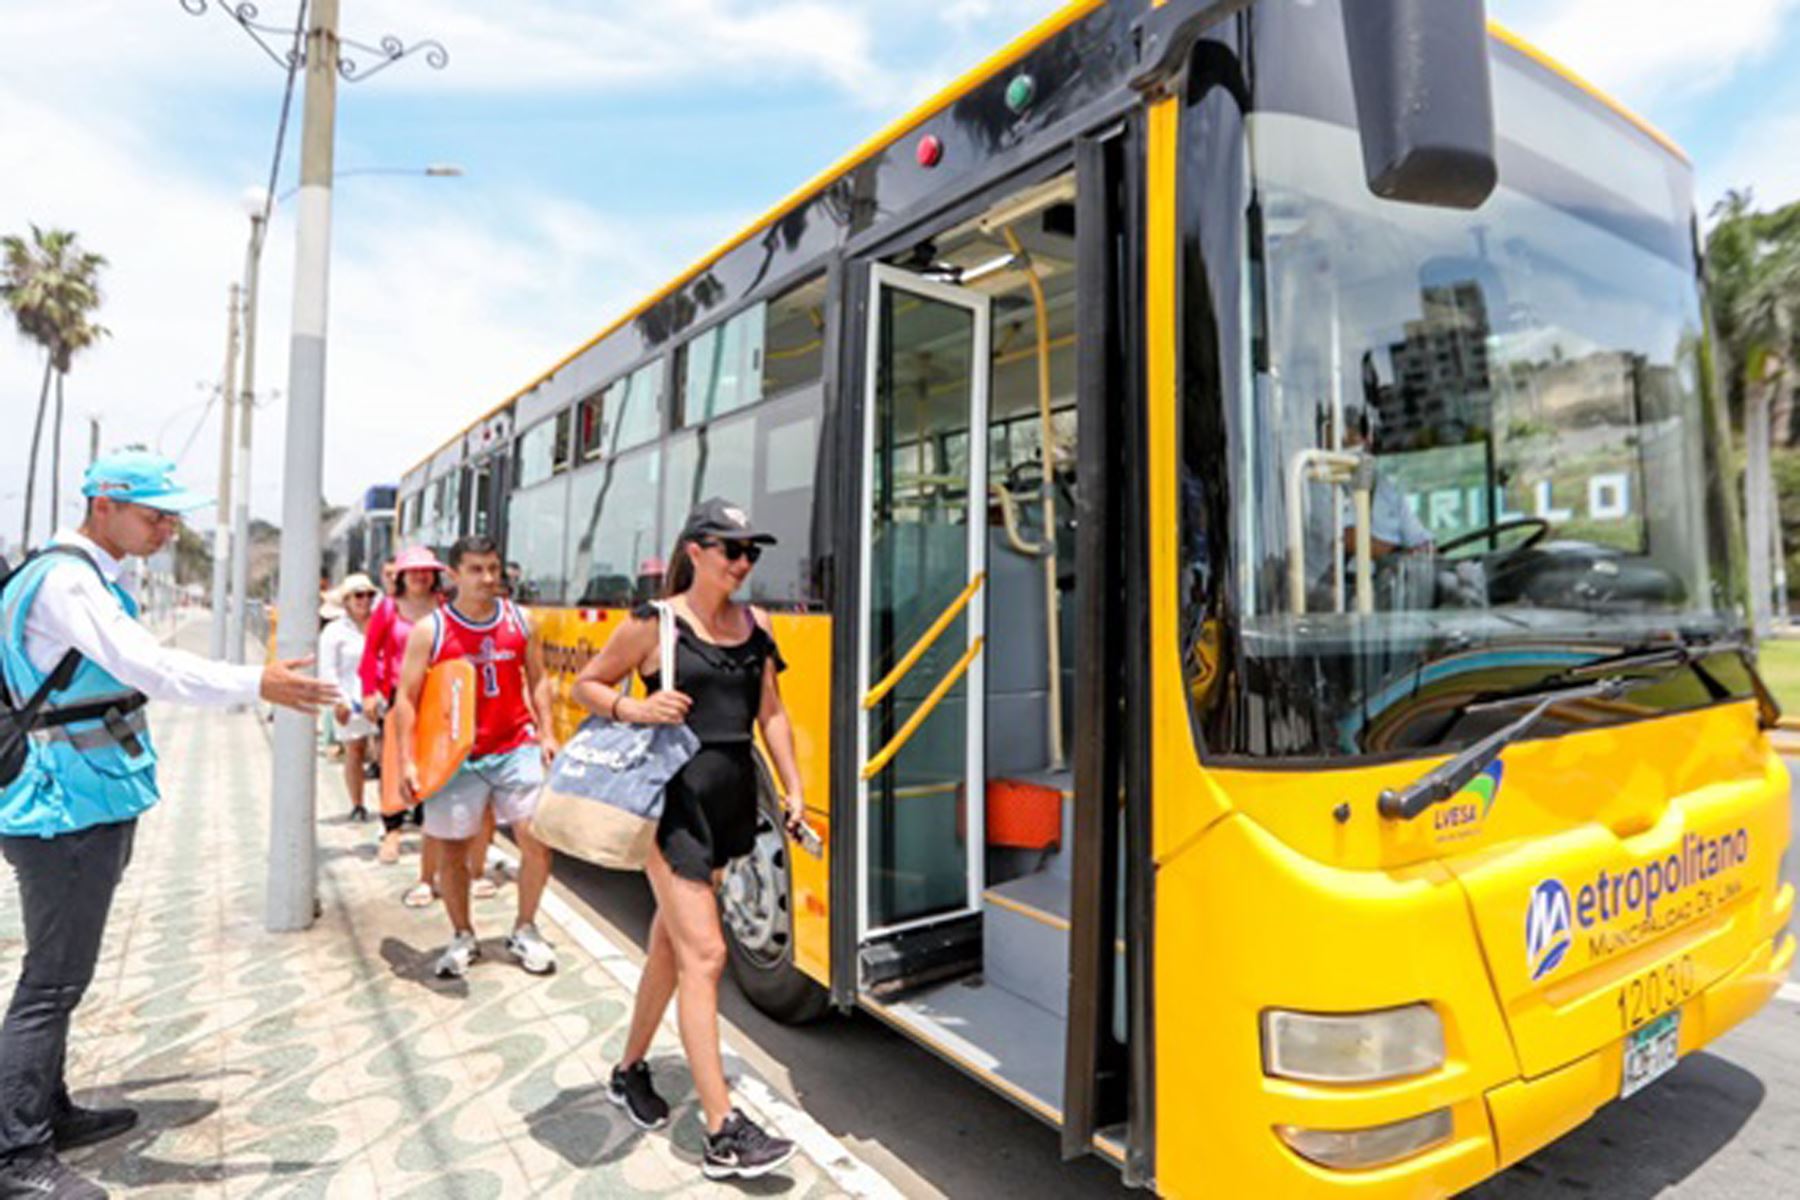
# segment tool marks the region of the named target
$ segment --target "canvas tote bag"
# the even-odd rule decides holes
[[[646,863],[663,806],[665,784],[699,751],[699,738],[685,725],[634,725],[590,715],[555,758],[532,821],[532,833],[553,848],[578,859],[612,869],[641,870]],[[660,678],[664,688],[675,688],[675,619],[666,602],[656,602],[659,631]]]

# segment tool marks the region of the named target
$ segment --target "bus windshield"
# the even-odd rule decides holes
[[[1501,184],[1480,210],[1465,212],[1383,201],[1366,184],[1334,5],[1272,2],[1251,23],[1252,108],[1242,119],[1245,164],[1243,373],[1230,412],[1230,581],[1240,667],[1232,749],[1260,755],[1342,756],[1441,748],[1471,740],[1487,728],[1453,719],[1474,697],[1516,689],[1625,648],[1715,637],[1741,626],[1721,452],[1723,428],[1708,378],[1706,331],[1686,165],[1620,116],[1517,51],[1495,42],[1493,66]],[[1560,728],[1671,710],[1745,694],[1742,669],[1721,665],[1614,702],[1569,706]]]

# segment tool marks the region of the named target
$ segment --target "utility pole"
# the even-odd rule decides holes
[[[250,547],[249,526],[252,470],[252,439],[259,267],[264,229],[263,213],[260,207],[251,214],[251,233],[246,255],[244,294],[244,339],[242,387],[238,420],[239,445],[235,511],[233,518],[233,543],[237,551],[232,561],[231,600],[226,639],[230,662],[241,664],[245,661],[245,619],[250,600],[248,592]]]
[[[1771,482],[1770,444],[1770,387],[1766,381],[1752,381],[1746,392],[1745,438],[1746,460],[1744,483],[1752,628],[1757,639],[1767,638],[1771,631],[1771,601],[1773,596],[1771,515],[1774,503]]]
[[[96,461],[99,455],[101,432],[100,418],[96,415],[90,415],[89,420],[90,428],[89,451],[89,458],[88,463],[90,467]]]
[[[213,542],[212,583],[212,615],[210,633],[210,653],[215,660],[224,659],[227,646],[227,617],[229,602],[227,583],[231,548],[229,517],[232,475],[232,393],[236,375],[238,343],[239,287],[233,282],[229,291],[228,336],[223,378],[219,395],[221,403],[221,433],[218,493]],[[91,444],[97,448],[98,423],[96,418],[91,429]]]
[[[338,0],[313,0],[305,52],[305,96],[284,468],[277,656],[283,659],[309,658],[316,653],[319,567],[331,192],[338,60]],[[270,858],[264,925],[271,932],[305,930],[315,918],[316,890],[315,784],[316,727],[313,715],[278,708],[274,728]]]

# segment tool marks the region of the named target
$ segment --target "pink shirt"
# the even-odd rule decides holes
[[[357,675],[366,695],[391,696],[398,686],[407,641],[415,622],[407,620],[393,597],[384,595],[376,602],[365,633],[365,645]]]

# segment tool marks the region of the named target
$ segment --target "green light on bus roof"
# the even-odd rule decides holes
[[[1015,114],[1021,113],[1032,104],[1036,94],[1036,81],[1030,74],[1021,74],[1010,80],[1005,93],[1005,104]]]

